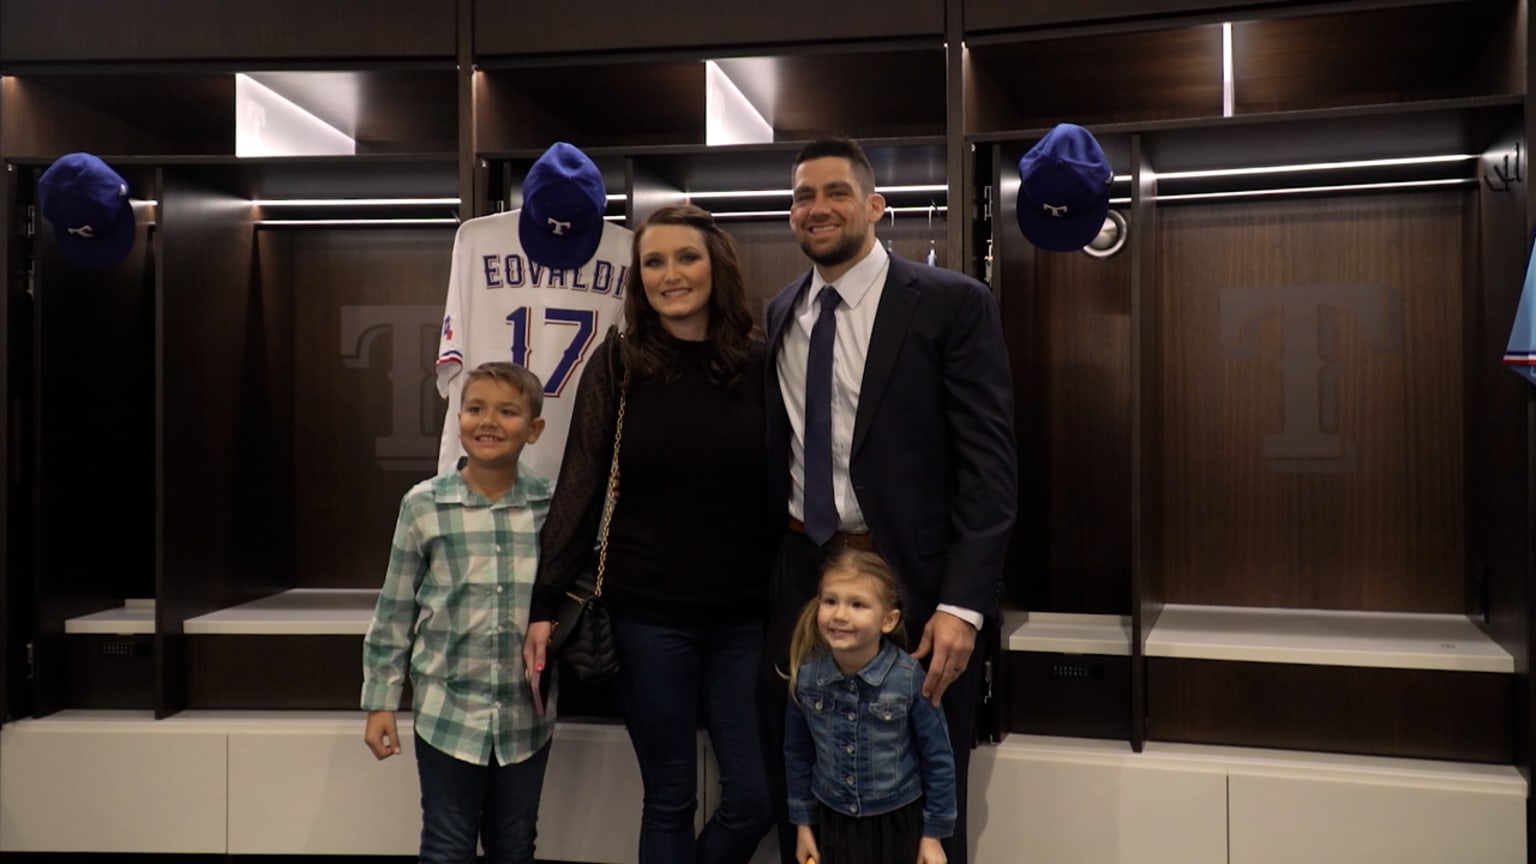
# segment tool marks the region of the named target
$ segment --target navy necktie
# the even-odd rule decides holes
[[[808,355],[805,397],[804,466],[804,519],[806,535],[819,546],[829,541],[837,530],[838,522],[833,488],[831,399],[832,393],[833,349],[835,338],[835,311],[841,296],[828,284],[818,295],[820,312],[811,332]]]

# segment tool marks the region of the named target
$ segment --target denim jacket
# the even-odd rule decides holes
[[[955,765],[944,714],[920,695],[925,672],[920,664],[887,640],[880,651],[860,672],[844,676],[827,650],[815,653],[798,671],[795,698],[789,702],[786,719],[785,760],[790,822],[803,826],[817,823],[818,801],[842,814],[858,817],[882,815],[923,798],[923,835],[929,837],[949,837],[956,822]]]

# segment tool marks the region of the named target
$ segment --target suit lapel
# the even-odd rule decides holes
[[[792,311],[795,307],[795,302],[810,282],[811,276],[809,271],[799,282],[792,286],[792,290],[783,290],[769,304],[765,314],[765,327],[767,344],[771,357],[776,357],[781,346],[785,328],[792,316]]]
[[[871,423],[890,378],[919,298],[907,262],[892,255],[883,291],[877,311],[861,383],[850,456],[856,456],[868,434]]]

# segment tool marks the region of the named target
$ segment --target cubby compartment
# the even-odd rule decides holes
[[[185,671],[185,706],[226,708],[348,708],[358,704],[362,638],[383,576],[401,495],[434,471],[443,407],[435,394],[433,369],[458,209],[453,162],[434,158],[247,162],[167,169],[167,267],[174,259],[178,308],[202,323],[196,334],[168,327],[165,354],[185,361],[166,364],[166,387],[201,409],[202,428],[166,427],[166,449],[183,457],[165,466],[165,515],[181,529],[166,536],[165,592],[179,597],[165,638],[182,652],[175,668]],[[184,245],[170,245],[169,229],[175,225]],[[208,428],[226,428],[209,439]]]
[[[1031,735],[1064,736],[1129,741],[1132,721],[1131,691],[1130,616],[1034,612],[1009,614],[1004,624],[1002,661],[1007,699],[1007,731]]]
[[[1236,115],[1244,114],[1461,99],[1492,95],[1517,95],[1523,92],[1520,70],[1524,4],[1510,0],[1466,0],[1325,13],[1298,9],[1280,11],[1269,17],[1233,21],[1231,37],[1233,108]]]
[[[945,63],[943,47],[937,40],[919,46],[807,49],[791,54],[641,58],[592,56],[562,62],[492,59],[481,63],[475,78],[478,132],[475,145],[482,152],[540,149],[554,140],[565,140],[584,148],[707,145],[711,113],[721,110],[710,102],[706,63],[714,63],[736,93],[760,118],[772,141],[794,141],[833,133],[870,137],[943,135],[945,123]],[[836,81],[880,80],[881,98],[870,98],[864,90],[836,85]]]
[[[1482,363],[1496,337],[1480,328],[1480,315],[1509,301],[1505,274],[1517,270],[1525,252],[1519,200],[1501,174],[1519,162],[1519,108],[1497,96],[1449,107],[1412,106],[1400,114],[1370,112],[1284,123],[1234,124],[1142,133],[1136,170],[1148,179],[1138,189],[1155,219],[1151,266],[1137,274],[1151,350],[1139,354],[1153,402],[1140,409],[1149,461],[1143,472],[1153,520],[1146,524],[1138,628],[1147,660],[1147,739],[1500,763],[1514,761],[1515,682],[1501,606],[1523,572],[1485,539],[1515,527],[1490,510],[1498,470],[1483,455],[1493,422],[1514,417]]]
[[[1219,24],[1204,23],[1187,26],[1164,26],[1155,30],[1064,33],[1050,31],[979,37],[967,39],[966,134],[977,135],[1049,127],[1063,120],[1086,126],[1160,122],[1222,116],[1222,30]]]
[[[227,65],[217,68],[118,66],[60,69],[24,67],[0,80],[7,108],[0,129],[7,157],[51,158],[65,152],[87,151],[112,161],[123,156],[144,157],[238,156],[240,141],[267,141],[263,154],[294,145],[294,126],[351,139],[354,154],[456,154],[458,77],[451,63],[423,62],[407,66],[391,65],[349,69],[272,69]],[[240,99],[241,86],[250,86],[258,98]]]

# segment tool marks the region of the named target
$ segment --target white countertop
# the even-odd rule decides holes
[[[187,635],[365,635],[378,597],[378,589],[291,589],[247,603],[219,610],[189,619],[183,625]]]
[[[1507,673],[1514,672],[1514,659],[1465,615],[1206,606],[1166,604],[1146,640],[1147,657],[1388,668]]]

